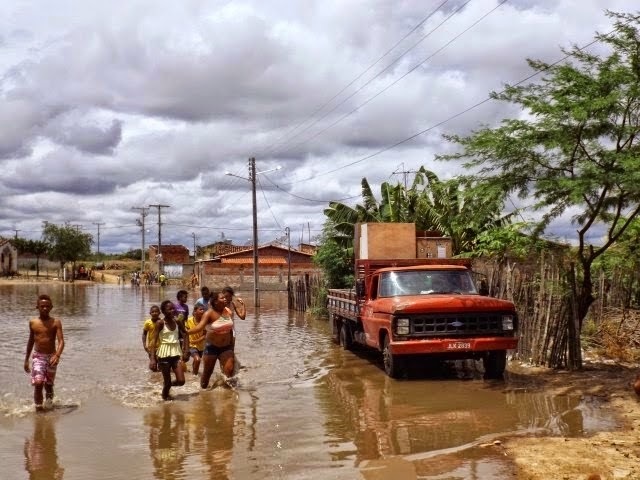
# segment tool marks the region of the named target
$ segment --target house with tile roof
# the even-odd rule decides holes
[[[312,261],[313,253],[292,248],[291,249],[278,243],[273,243],[257,248],[259,285],[260,290],[286,290],[287,281],[290,273],[292,280],[302,275],[320,274],[321,270]],[[212,288],[218,288],[228,285],[240,290],[249,290],[253,288],[254,278],[254,268],[253,247],[242,247],[232,252],[216,255],[210,255],[209,258],[196,260],[194,270],[198,276],[200,285]]]

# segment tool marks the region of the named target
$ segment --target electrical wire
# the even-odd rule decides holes
[[[269,202],[266,196],[264,189],[261,184],[260,179],[261,178],[257,177],[257,182],[259,186],[262,193],[264,199],[267,205],[273,219],[280,229],[284,229],[283,228],[276,218]]]
[[[470,25],[430,55],[417,64],[405,73],[359,105],[321,130],[305,140],[293,145],[292,149],[294,149],[313,140],[347,118],[360,110],[364,106],[368,104],[375,99],[412,73],[425,63],[450,45],[459,38],[478,24],[488,16],[499,8],[509,0],[502,0],[499,4]]]
[[[492,100],[491,96],[488,97],[430,126],[412,135],[352,162],[343,165],[334,169],[322,172],[317,174],[297,181],[284,184],[282,185],[290,185],[305,182],[344,169],[380,155],[414,139],[465,114],[474,109]],[[569,53],[558,60],[548,65],[547,69],[538,71],[531,74],[512,85],[512,87],[517,86],[543,73],[550,68],[564,61],[573,55]],[[596,39],[591,42],[583,46],[576,49],[581,51],[599,42],[601,39]],[[613,30],[603,36],[611,35],[616,30]],[[504,93],[507,89],[502,89],[497,95]]]
[[[322,104],[311,114],[296,125],[267,148],[264,155],[269,155],[277,150],[276,147],[280,144],[285,145],[298,136],[306,131],[333,111],[354,95],[389,68],[400,60],[404,56],[430,35],[435,29],[424,36],[410,48],[404,52],[380,72],[373,77],[362,87],[342,101],[325,115],[285,142],[281,142],[286,136],[290,135],[321,111],[344,92],[357,81],[361,78],[383,59],[387,56],[399,45],[419,28],[450,0],[445,0],[425,17],[381,56],[375,62],[371,64],[350,82],[333,96]],[[441,23],[436,29],[440,27]]]

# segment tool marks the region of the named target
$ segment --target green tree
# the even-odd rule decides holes
[[[59,261],[62,268],[66,262],[73,262],[73,270],[75,273],[75,265],[78,260],[89,258],[91,254],[91,246],[93,243],[93,238],[91,234],[83,233],[69,225],[59,226],[51,223],[47,223],[43,232],[43,239],[50,245],[49,252],[49,258]]]
[[[18,250],[18,252],[23,254],[28,253],[35,255],[36,259],[36,276],[39,277],[39,262],[41,257],[47,254],[49,250],[50,246],[46,241],[42,240],[30,240],[21,238],[17,238],[12,241]]]
[[[410,189],[400,184],[394,185],[384,182],[381,186],[381,199],[378,203],[365,177],[362,181],[362,204],[351,207],[339,202],[332,202],[324,212],[335,234],[331,238],[337,243],[346,248],[352,248],[355,223],[374,222],[402,222],[415,223],[417,230],[437,231],[452,239],[452,250],[454,255],[473,250],[478,233],[508,224],[513,214],[501,215],[504,196],[503,191],[478,182],[473,179],[460,177],[445,181],[441,181],[436,174],[422,167],[417,171]]]
[[[345,248],[337,243],[331,235],[325,234],[320,241],[320,245],[313,258],[313,262],[319,266],[323,272],[326,285],[330,288],[349,288],[353,286],[354,282],[353,256],[352,249]]]
[[[503,92],[491,94],[493,98],[518,105],[527,113],[526,117],[504,120],[498,128],[483,128],[466,137],[452,135],[446,138],[464,147],[462,153],[438,157],[442,159],[466,159],[465,167],[478,171],[475,179],[494,191],[500,189],[505,194],[517,193],[520,197],[533,199],[533,208],[543,213],[536,230],[543,233],[552,221],[565,214],[572,214],[571,220],[577,228],[575,258],[582,270],[578,287],[577,312],[581,325],[594,298],[591,271],[592,263],[618,240],[640,212],[640,149],[637,138],[640,131],[640,38],[638,34],[639,16],[606,12],[615,21],[615,31],[608,35],[596,35],[597,40],[609,47],[609,55],[599,56],[575,47],[565,52],[572,61],[550,64],[529,59],[529,66],[544,75],[538,83],[505,87]],[[601,245],[591,245],[591,238],[602,237]]]
[[[39,277],[39,266],[40,258],[44,256],[48,253],[50,247],[49,243],[43,240],[29,240],[29,251],[36,256],[36,276]]]

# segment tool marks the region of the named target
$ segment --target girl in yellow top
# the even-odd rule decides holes
[[[161,313],[160,308],[156,305],[152,305],[150,309],[149,313],[151,317],[145,320],[143,325],[142,340],[143,347],[150,357],[151,355],[151,348],[155,345],[155,341],[154,332],[156,323],[160,318]]]
[[[180,342],[181,335],[184,343],[184,351],[188,352],[188,338],[181,323],[177,322],[174,317],[175,308],[173,304],[170,300],[164,300],[159,308],[165,317],[157,321],[154,329],[155,339],[155,348],[151,349],[150,361],[149,368],[154,371],[158,369],[162,372],[164,384],[162,392],[162,396],[163,400],[171,400],[169,393],[171,386],[182,386],[185,382],[184,372],[181,360],[183,352]],[[173,370],[176,378],[172,383],[171,379],[171,370]]]
[[[189,355],[193,358],[192,371],[194,375],[198,375],[201,360],[205,344],[205,336],[203,331],[200,332],[189,334]],[[194,328],[200,321],[205,311],[203,303],[197,302],[194,307],[193,316],[189,317],[186,323],[186,329]]]

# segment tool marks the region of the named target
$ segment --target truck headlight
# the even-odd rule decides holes
[[[396,322],[396,334],[401,335],[408,335],[410,332],[410,320],[407,318],[399,318]]]
[[[513,330],[514,328],[514,316],[512,315],[503,315],[502,318],[502,329],[505,330]]]

